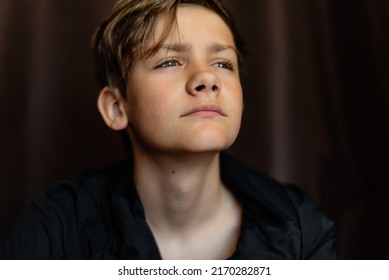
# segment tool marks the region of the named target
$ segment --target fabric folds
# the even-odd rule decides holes
[[[61,182],[52,187],[35,200],[34,204],[18,220],[0,246],[0,259],[161,259],[159,249],[145,218],[144,210],[132,178],[132,165],[130,160],[119,165],[102,171],[86,173],[80,180]],[[221,153],[221,177],[223,182],[236,196],[243,206],[243,216],[240,235],[235,251],[229,259],[335,259],[335,232],[334,225],[316,205],[296,187],[282,184],[264,174],[246,167],[226,154]]]

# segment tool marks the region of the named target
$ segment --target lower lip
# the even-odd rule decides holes
[[[206,117],[221,116],[221,114],[215,111],[197,111],[199,112],[195,112],[188,115],[189,116]]]

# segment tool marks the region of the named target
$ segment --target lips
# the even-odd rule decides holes
[[[182,115],[181,116],[181,117],[192,116],[201,116],[205,117],[218,116],[226,116],[218,105],[214,104],[203,104],[196,106],[191,109],[187,112]]]

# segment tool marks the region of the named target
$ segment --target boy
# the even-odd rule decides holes
[[[77,181],[63,182],[48,190],[18,222],[1,247],[3,258],[60,259],[303,259],[334,258],[334,228],[332,223],[301,193],[262,174],[247,168],[223,153],[234,141],[239,131],[243,106],[243,97],[239,74],[243,49],[233,21],[217,0],[124,0],[118,2],[108,19],[101,25],[94,39],[94,49],[101,91],[98,98],[98,108],[106,124],[112,129],[128,133],[132,145],[133,159],[104,171],[88,174]]]

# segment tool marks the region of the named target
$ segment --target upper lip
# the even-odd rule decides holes
[[[216,112],[223,116],[227,116],[226,115],[221,109],[218,105],[214,104],[201,104],[192,108],[180,116],[183,117],[193,114],[197,112],[203,112],[201,111],[208,112],[206,111],[212,112]]]

